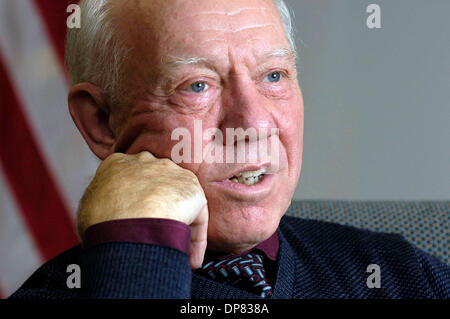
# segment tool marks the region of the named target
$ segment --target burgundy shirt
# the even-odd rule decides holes
[[[133,219],[122,219],[103,222],[91,226],[86,230],[82,247],[87,248],[101,244],[111,242],[122,242],[141,243],[157,245],[177,249],[189,255],[190,234],[190,230],[189,226],[181,222],[169,219],[147,218],[137,218]],[[276,271],[276,264],[279,247],[279,239],[278,234],[276,231],[273,235],[250,250],[237,254],[227,254],[214,252],[206,250],[204,263],[213,260],[219,260],[227,258],[234,258],[250,252],[260,252],[265,256],[264,263],[267,278],[269,282],[274,283]]]

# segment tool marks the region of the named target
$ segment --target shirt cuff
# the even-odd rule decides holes
[[[121,242],[142,243],[162,246],[179,250],[187,254],[189,253],[190,233],[190,229],[188,225],[178,221],[169,219],[151,218],[136,218],[132,219],[122,219],[107,221],[90,226],[85,232],[83,244],[83,248],[88,248],[105,243],[116,242]]]

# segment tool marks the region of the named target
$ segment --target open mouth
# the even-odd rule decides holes
[[[246,185],[250,186],[256,184],[257,184],[262,180],[264,176],[267,172],[267,168],[261,168],[261,169],[253,171],[245,171],[240,173],[235,176],[231,177],[229,180],[235,183],[245,184]]]

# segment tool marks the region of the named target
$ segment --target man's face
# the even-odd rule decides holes
[[[127,89],[128,102],[121,118],[125,118],[116,129],[117,147],[131,154],[147,150],[160,158],[171,158],[172,147],[180,141],[171,139],[171,133],[178,128],[186,128],[194,138],[194,120],[201,120],[203,130],[216,127],[226,135],[226,128],[258,129],[263,128],[278,128],[280,133],[269,136],[267,140],[269,146],[271,139],[279,139],[279,165],[271,167],[271,163],[258,158],[257,164],[229,163],[182,163],[178,165],[195,173],[206,195],[209,210],[208,249],[232,252],[238,252],[248,248],[267,238],[275,232],[281,218],[289,205],[300,174],[303,142],[303,98],[298,84],[294,58],[285,52],[290,49],[278,12],[270,0],[207,0],[181,1],[153,0],[119,4],[116,8],[120,36],[131,51],[126,63],[127,76],[123,84]],[[233,182],[228,179],[242,171],[255,170],[265,165],[271,169],[273,174],[265,175],[260,183],[250,186]],[[203,139],[204,149],[212,139]]]

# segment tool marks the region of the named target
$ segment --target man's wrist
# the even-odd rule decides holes
[[[187,254],[189,253],[190,233],[190,228],[185,224],[176,220],[156,218],[135,218],[131,219],[121,219],[108,221],[96,224],[89,227],[84,234],[83,247],[85,249],[105,243],[114,242],[121,242],[142,243],[161,246],[170,248],[177,249]]]

